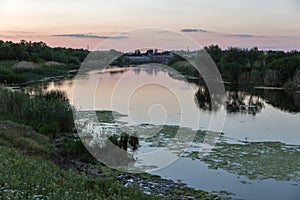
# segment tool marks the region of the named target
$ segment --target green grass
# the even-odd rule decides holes
[[[89,177],[84,174],[79,174],[73,171],[59,168],[49,161],[41,158],[34,158],[21,154],[17,151],[4,146],[0,146],[0,158],[2,162],[0,162],[0,199],[159,199],[154,197],[148,196],[137,190],[125,187],[119,184],[115,180],[108,178],[93,178]]]
[[[0,121],[0,145],[16,149],[21,152],[30,155],[47,155],[54,154],[56,151],[54,147],[51,143],[48,137],[47,137],[43,135],[39,134],[31,128],[32,127],[22,125],[9,121]]]
[[[49,138],[38,133],[28,126],[21,125],[10,121],[0,121],[0,199],[159,199],[155,197],[148,196],[137,190],[132,188],[126,188],[120,184],[114,179],[109,176],[98,178],[92,178],[83,173],[80,174],[70,169],[61,169],[49,160],[49,155],[54,155],[58,153],[58,149],[50,142]],[[108,168],[102,165],[101,169]]]

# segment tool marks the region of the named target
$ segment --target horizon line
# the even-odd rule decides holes
[[[199,49],[191,50],[187,48],[188,49],[169,49],[165,51],[184,51],[191,52],[198,51],[210,46],[217,46],[222,50],[226,50],[232,48],[237,48],[246,50],[247,49],[251,49],[256,48],[259,50],[266,51],[264,52],[271,51],[281,51],[285,52],[300,51],[300,48],[297,49],[291,48],[289,50],[285,49],[280,49],[280,47],[269,46],[265,46],[259,47],[258,45],[250,46],[240,46],[226,45],[226,47],[225,48],[220,45],[216,43],[211,43],[211,44],[203,46],[203,48]],[[16,42],[12,40],[4,40],[0,38],[0,41],[7,42],[11,42],[15,44],[17,44],[21,42],[22,41],[36,43],[42,42],[46,44],[48,47],[53,48],[65,48],[78,49],[82,49],[87,50],[91,52],[96,51],[100,51],[98,50],[92,50],[88,49],[89,47],[89,45],[87,45],[87,48],[81,47],[75,47],[64,45],[48,45],[50,44],[42,40],[36,41],[31,40],[21,39],[17,42]],[[111,49],[103,50],[104,51],[115,50],[120,52],[125,53],[125,52],[112,48]],[[1,34],[0,36],[1,38]]]

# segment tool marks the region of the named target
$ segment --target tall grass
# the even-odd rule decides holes
[[[56,138],[59,133],[72,131],[74,126],[73,123],[73,117],[71,107],[64,93],[58,91],[44,92],[38,91],[35,96],[31,96],[22,92],[16,92],[5,89],[0,89],[0,118],[2,119],[15,121],[19,123],[25,124],[31,126],[36,130],[43,134],[47,135],[51,138]]]
[[[0,61],[0,83],[9,84],[17,84],[24,83],[29,81],[33,81],[41,79],[48,77],[60,76],[64,76],[68,74],[68,70],[72,69],[75,67],[72,65],[61,65],[49,66],[41,64],[37,66],[33,67],[19,67],[17,68],[13,66],[17,63],[14,61]]]
[[[47,66],[41,65],[43,66],[40,66],[32,68],[13,68],[12,71],[13,72],[17,74],[22,74],[26,76],[26,74],[34,74],[42,76],[48,76],[63,75],[67,73],[67,69],[63,66]]]

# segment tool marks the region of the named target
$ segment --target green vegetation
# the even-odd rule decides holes
[[[208,193],[204,191],[198,191],[191,188],[174,188],[171,192],[171,193],[185,195],[187,197],[194,197],[196,199],[211,200],[216,199],[220,199],[220,193],[219,193],[216,195],[207,196]],[[226,197],[226,195],[230,195],[231,194],[226,194],[225,196],[224,194],[222,199],[227,200],[232,199],[232,197]]]
[[[33,67],[16,67],[14,66],[18,64],[16,62],[8,61],[0,61],[0,83],[9,84],[19,84],[26,83],[30,81],[36,81],[48,77],[67,76],[69,71],[68,70],[66,66],[62,65],[48,66],[44,64],[40,64]],[[32,65],[30,62],[28,65]]]
[[[75,65],[79,65],[85,58],[88,55],[89,51],[82,49],[61,48],[61,47],[52,48],[48,46],[42,42],[34,42],[22,40],[18,43],[14,43],[10,41],[5,42],[0,40],[0,60],[9,60],[26,61],[30,61],[36,63],[42,63],[48,61],[54,61],[65,64]]]
[[[18,43],[9,42],[4,42],[0,40],[0,83],[9,84],[16,84],[25,83],[30,81],[34,81],[42,79],[46,77],[63,76],[68,75],[68,71],[74,69],[78,69],[81,63],[85,58],[88,55],[89,51],[81,49],[61,48],[52,48],[48,46],[42,42],[27,42],[23,40]],[[18,65],[21,60],[22,65]]]
[[[96,111],[96,114],[98,122],[109,123],[115,123],[119,118],[127,116],[127,115],[120,114],[120,113],[108,110],[103,110],[99,111]]]
[[[281,51],[265,51],[259,50],[255,47],[250,49],[233,48],[229,48],[225,50],[221,50],[218,46],[213,45],[205,48],[206,50],[211,56],[216,63],[224,79],[230,81],[242,84],[247,83],[258,84],[262,84],[270,86],[282,86],[289,81],[293,79],[295,72],[300,69],[300,52],[296,51],[285,52]]]
[[[204,48],[208,53],[216,64],[224,80],[235,83],[244,84],[248,83],[255,84],[261,84],[269,86],[283,86],[287,89],[298,90],[300,83],[300,51],[294,51],[287,52],[279,51],[264,51],[260,50],[256,47],[249,49],[245,49],[233,47],[223,50],[217,45],[212,45]],[[41,42],[28,42],[23,40],[18,43],[0,41],[0,82],[7,84],[17,84],[40,79],[51,76],[64,76],[68,74],[68,70],[73,69],[78,69],[79,65],[90,52],[83,49],[59,48],[52,48]],[[184,75],[191,76],[199,76],[198,72],[188,63],[181,57],[175,54],[173,58],[169,59],[165,64],[169,65]],[[120,57],[113,62],[112,65],[126,66],[126,63],[123,63],[122,54],[112,50],[102,55],[109,57],[119,55]],[[35,63],[35,67],[14,67],[18,61],[25,61]],[[197,62],[201,61],[196,50],[195,52],[180,52],[184,54],[191,53],[191,59]],[[51,61],[56,61],[55,66],[47,65],[45,63]]]
[[[136,150],[138,148],[139,140],[138,142],[138,137],[132,136],[124,132],[119,136],[120,135],[113,135],[108,138],[113,144],[118,146],[120,148],[126,151],[127,151],[129,145],[130,146],[131,146],[133,150]]]
[[[201,158],[201,160],[208,164],[210,169],[223,169],[231,173],[237,174],[241,176],[246,176],[251,180],[260,179],[258,180],[269,179],[274,179],[280,181],[285,181],[300,182],[300,169],[299,165],[300,161],[300,147],[295,145],[288,145],[277,142],[247,142],[239,144],[229,144],[224,142],[220,142],[216,146],[208,156]],[[192,152],[187,156],[195,159],[199,159],[198,154],[200,152]]]
[[[49,161],[42,158],[32,157],[24,155],[14,150],[4,146],[0,146],[0,158],[3,162],[0,162],[0,198],[3,199],[159,199],[143,194],[143,193],[132,188],[127,188],[117,183],[113,178],[94,178],[90,177],[85,174],[79,174],[72,170],[62,169],[55,165]]]
[[[51,154],[55,154],[56,152],[54,145],[50,142],[49,138],[34,131],[31,127],[22,125],[9,121],[0,121],[0,146],[4,146],[16,149],[21,152],[28,155],[41,155],[48,156]]]
[[[52,139],[58,137],[60,133],[72,131],[74,126],[73,123],[73,116],[72,112],[71,107],[64,93],[57,91],[46,92],[36,91],[36,95],[31,96],[22,92],[13,92],[6,89],[0,89],[0,119],[5,120],[10,120],[27,125],[32,126],[36,130]]]
[[[80,161],[92,164],[96,164],[97,162],[96,160],[90,153],[86,148],[77,134],[73,133],[75,134],[69,134],[65,136],[61,136],[58,138],[54,140],[54,142],[58,150],[64,154],[69,156],[73,158],[79,159]]]
[[[260,84],[268,86],[285,86],[286,89],[295,89],[299,88],[300,82],[300,51],[294,51],[287,52],[279,51],[262,51],[255,47],[250,49],[245,49],[234,47],[223,50],[217,45],[213,45],[204,48],[208,53],[216,64],[224,80],[238,84]],[[191,76],[198,76],[198,72],[196,72],[191,65],[183,64],[184,59],[179,56],[175,56],[166,63],[185,75],[187,74]],[[190,55],[195,55],[190,58],[201,64],[201,57],[198,51],[190,52]]]

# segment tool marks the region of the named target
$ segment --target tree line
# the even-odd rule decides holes
[[[4,41],[6,42],[0,40],[0,60],[9,60],[28,61],[38,63],[49,61],[54,61],[65,64],[70,64],[79,65],[85,58],[90,51],[82,49],[77,49],[58,47],[53,48],[49,47],[46,43],[42,42],[34,42],[22,40],[18,43],[14,43],[10,41]]]
[[[223,50],[217,45],[212,45],[204,48],[211,57],[216,64],[222,76],[225,80],[237,83],[244,83],[261,84],[269,86],[274,86],[297,87],[300,83],[300,52],[295,50],[286,52],[282,51],[275,51],[271,50],[267,51],[260,50],[256,47],[249,49],[245,49],[233,47]]]
[[[260,50],[256,47],[248,49],[235,47],[231,47],[226,49],[222,49],[217,45],[211,45],[204,48],[216,64],[224,80],[241,84],[241,83],[262,84],[268,86],[283,86],[287,88],[297,88],[300,84],[300,52],[295,50],[286,52],[282,51],[276,51],[272,50],[266,51]],[[58,47],[52,48],[48,46],[43,42],[34,42],[22,40],[18,43],[14,43],[10,41],[5,42],[0,40],[0,61],[5,60],[30,61],[36,63],[42,63],[48,61],[55,61],[63,64],[70,65],[79,66],[90,52],[87,50]],[[190,70],[187,66],[183,66],[178,61],[183,59],[176,55],[165,64],[173,67],[177,70],[190,75],[196,72],[194,70]],[[122,59],[115,59],[119,62],[113,62],[114,65],[123,66]],[[197,55],[195,59],[197,60]]]

